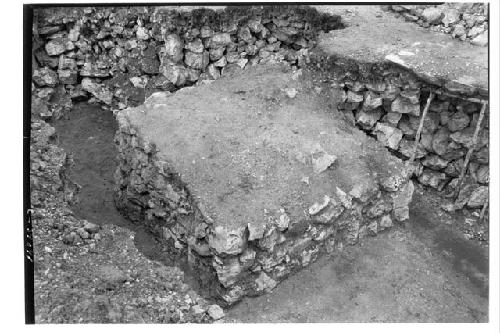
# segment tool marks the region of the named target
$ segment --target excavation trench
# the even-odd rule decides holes
[[[64,117],[54,123],[58,138],[58,145],[71,155],[73,160],[73,165],[70,169],[70,178],[81,187],[76,196],[77,200],[72,206],[73,211],[77,217],[99,225],[111,224],[126,228],[135,232],[134,243],[138,250],[150,259],[164,264],[168,266],[177,266],[185,272],[185,282],[198,292],[202,292],[192,275],[185,258],[173,255],[144,225],[132,222],[120,214],[115,204],[114,175],[117,165],[117,152],[114,138],[117,128],[117,123],[112,112],[105,110],[99,105],[83,102],[78,104]]]
[[[487,90],[462,84],[445,86],[460,95],[447,94],[412,68],[401,69],[398,62],[381,60],[368,52],[368,63],[352,54],[335,44],[353,38],[349,29],[319,39],[319,47],[315,48],[318,29],[343,29],[338,16],[313,21],[313,29],[307,24],[311,10],[301,9],[292,21],[281,20],[291,11],[265,7],[249,14],[236,10],[244,19],[240,22],[218,25],[228,19],[222,11],[216,14],[202,10],[200,17],[213,17],[215,21],[206,21],[201,33],[189,14],[180,15],[181,28],[173,27],[170,35],[158,34],[162,16],[146,12],[120,18],[139,22],[136,45],[126,33],[115,50],[84,63],[62,54],[57,65],[47,53],[57,53],[67,37],[50,38],[35,54],[42,68],[35,70],[34,81],[39,86],[52,86],[53,75],[60,75],[60,84],[55,88],[37,88],[34,112],[44,118],[66,116],[55,123],[61,147],[73,154],[74,166],[70,177],[82,187],[73,211],[79,217],[98,224],[113,224],[134,230],[136,247],[149,258],[167,265],[177,265],[186,272],[185,278],[201,295],[223,297],[226,304],[273,290],[278,282],[317,259],[324,264],[324,249],[342,249],[344,244],[355,244],[365,236],[379,233],[380,241],[361,240],[359,256],[373,248],[382,257],[395,241],[381,231],[392,225],[392,221],[408,219],[408,205],[413,189],[406,191],[401,181],[388,186],[377,178],[385,162],[394,159],[394,176],[403,171],[400,158],[407,159],[413,148],[421,113],[430,91],[440,92],[423,123],[422,137],[416,151],[418,167],[412,178],[422,184],[449,193],[456,190],[461,170],[466,171],[466,184],[453,208],[478,215],[488,195],[488,121],[479,123],[480,104],[487,99]],[[454,303],[459,308],[473,307],[471,321],[484,321],[483,303],[487,293],[487,256],[481,248],[464,240],[456,230],[441,225],[470,223],[461,212],[442,217],[439,205],[426,202],[435,192],[426,190],[417,195],[412,207],[409,229],[395,228],[410,238],[407,248],[391,248],[420,258],[413,263],[425,267],[442,264],[447,268],[431,276],[449,279],[476,303],[463,305],[457,296],[439,292],[440,286],[428,284],[429,291],[438,293],[438,301]],[[261,160],[277,168],[296,162],[264,152],[269,143],[281,152],[300,148],[301,142],[287,146],[298,133],[305,139],[318,142],[331,135],[336,144],[324,143],[325,147],[339,150],[338,166],[330,178],[311,176],[319,190],[294,202],[282,192],[293,192],[303,184],[284,186],[278,181],[267,191],[257,193],[266,183],[253,178],[252,169],[230,168],[223,164],[235,154],[259,170]],[[258,221],[277,221],[278,228],[272,223],[229,230],[227,235],[211,223],[204,205],[197,205],[200,197],[211,203],[212,178],[193,165],[197,163],[211,163],[218,168],[239,174],[229,176],[228,191],[215,187],[220,215],[229,213],[229,221],[252,214],[266,205],[247,201],[252,196],[271,203],[279,216],[256,216]],[[314,112],[302,119],[310,128],[291,118],[285,126],[273,128],[290,109],[298,116],[291,100],[303,103],[307,96],[322,95],[326,92],[333,94],[327,102],[308,101],[333,114],[336,120],[327,128],[320,128],[325,120]],[[282,61],[288,62],[287,69],[249,88],[237,80],[228,89],[217,82],[245,68],[243,72]],[[302,95],[302,87],[289,87],[290,78],[265,88],[273,79],[288,71],[300,77],[299,68],[313,73],[315,88]],[[226,115],[196,102],[210,100],[216,94],[236,105],[246,105],[248,112],[238,116],[230,109],[232,120],[222,119]],[[94,36],[86,20],[58,27],[72,36],[78,28],[85,37],[108,50],[109,40],[101,41],[109,32],[104,29]],[[256,153],[244,138],[253,137],[249,131],[243,136],[230,126],[238,124],[242,133],[261,120],[261,113],[269,118],[254,131],[262,134],[263,150]],[[352,192],[356,200],[356,210],[343,202],[340,194],[329,197],[323,208],[316,195],[337,186]],[[160,106],[182,97],[173,108],[179,107],[178,126],[162,131],[170,123],[156,110],[155,97]],[[277,288],[275,302],[287,300],[291,285],[301,283],[314,268],[290,277],[289,287]],[[369,152],[347,148],[357,146],[348,140],[360,133],[372,136]],[[481,133],[469,167],[463,168],[466,153],[470,150],[474,128],[481,129]],[[339,208],[341,229],[321,221],[325,206],[330,215]],[[90,98],[108,109],[118,110],[119,126],[112,113],[92,104],[80,103],[71,108],[71,101]],[[303,220],[298,206],[313,203],[320,209]],[[191,90],[173,92],[180,88],[212,79],[213,92],[199,84]],[[421,258],[418,246],[440,253],[436,258]],[[395,203],[392,192],[407,192],[401,206]],[[247,160],[236,147],[240,146],[260,157]],[[167,90],[175,93],[158,95],[141,106],[152,93]],[[397,276],[411,281],[412,267]],[[169,144],[174,140],[189,148],[186,152]],[[328,285],[329,274],[323,274],[318,287]],[[419,296],[406,295],[402,301],[422,301]],[[84,43],[79,43],[80,53],[93,53]],[[254,14],[263,15],[262,24],[254,26]],[[376,184],[376,195],[365,185],[374,179]],[[283,174],[299,179],[297,172],[286,169]],[[362,280],[372,273],[363,271],[353,279]],[[473,238],[484,239],[483,233],[473,229]],[[216,117],[201,122],[197,109],[203,109],[202,117]],[[44,35],[53,31],[50,18]],[[119,60],[118,50],[130,52]],[[119,156],[113,139],[117,132]],[[227,133],[217,130],[219,126],[228,126]],[[265,37],[266,28],[277,36]],[[215,151],[201,149],[209,143]],[[376,289],[376,279],[366,286]],[[319,137],[305,137],[316,130]],[[185,123],[179,120],[184,117],[194,117]],[[359,175],[368,169],[367,180]],[[196,147],[197,134],[204,135]],[[245,210],[241,215],[233,213],[236,209]],[[260,108],[252,122],[254,108]],[[242,318],[237,306],[233,313]],[[50,111],[41,107],[48,101]],[[48,68],[60,67],[57,74]],[[322,150],[322,158],[332,156]],[[473,226],[483,228],[487,221]],[[282,106],[285,112],[275,115]],[[114,56],[116,67],[110,68]],[[345,146],[336,142],[346,139]],[[146,113],[157,118],[142,117]],[[137,111],[128,107],[139,105]]]

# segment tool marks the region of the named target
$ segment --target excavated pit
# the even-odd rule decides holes
[[[290,273],[313,262],[320,253],[357,242],[359,237],[374,234],[408,218],[408,207],[414,190],[402,162],[389,154],[383,145],[348,124],[342,116],[328,109],[332,100],[325,87],[316,87],[310,73],[295,72],[284,66],[258,66],[222,78],[209,84],[179,90],[175,94],[159,93],[152,95],[144,105],[117,112],[119,127],[116,137],[119,153],[119,166],[116,173],[117,205],[130,219],[147,224],[149,228],[176,249],[185,252],[205,288],[226,304],[232,304],[245,295],[258,295],[271,290]]]

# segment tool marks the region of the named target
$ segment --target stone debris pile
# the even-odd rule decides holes
[[[392,5],[386,6],[389,10],[393,11],[402,16],[405,20],[414,22],[425,28],[450,34],[455,38],[480,46],[488,46],[488,36],[489,24],[488,20],[489,8],[489,3],[475,3],[469,2],[467,3],[447,3],[440,5]]]

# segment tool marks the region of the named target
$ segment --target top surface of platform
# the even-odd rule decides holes
[[[280,209],[285,209],[292,219],[301,220],[308,219],[307,210],[312,203],[322,200],[325,194],[333,195],[337,186],[348,193],[355,184],[401,173],[402,162],[393,157],[376,141],[350,125],[339,114],[327,111],[336,108],[332,103],[332,90],[320,92],[314,90],[310,80],[294,79],[293,73],[280,67],[257,66],[227,76],[208,84],[182,89],[171,95],[157,94],[150,97],[144,105],[122,111],[124,116],[137,131],[139,136],[156,145],[158,159],[168,163],[179,175],[195,199],[204,206],[206,212],[217,224],[232,229],[250,224],[265,225],[270,215],[276,216]],[[334,155],[338,158],[329,168],[319,173],[313,169],[313,160]],[[298,90],[296,96],[291,98],[284,92],[286,88]]]
[[[396,63],[413,72],[418,76],[432,83],[442,85],[452,81],[465,85],[467,90],[473,87],[480,89],[483,93],[488,91],[488,47],[476,46],[453,38],[449,35],[439,32],[432,32],[411,22],[405,22],[403,18],[396,18],[393,13],[382,11],[379,6],[314,6],[320,11],[341,15],[346,28],[332,31],[319,37],[319,48],[329,54],[349,58],[364,63],[391,62]]]

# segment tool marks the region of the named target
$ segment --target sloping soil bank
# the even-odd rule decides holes
[[[359,246],[346,248],[338,256],[321,258],[315,263],[282,282],[272,293],[256,298],[247,298],[228,311],[226,317],[228,322],[436,322],[487,322],[488,300],[488,263],[487,250],[466,239],[452,227],[457,217],[439,211],[438,200],[433,201],[431,193],[416,190],[409,223],[388,233],[381,234],[374,238],[364,238]],[[93,105],[78,104],[66,119],[60,120],[56,125],[60,146],[72,153],[75,164],[72,169],[71,178],[83,187],[78,195],[79,202],[72,207],[78,216],[100,224],[114,224],[130,228],[136,232],[135,245],[148,258],[168,264],[168,257],[153,237],[125,219],[117,212],[113,202],[113,175],[116,165],[115,159],[116,151],[113,141],[116,126],[113,115]]]

